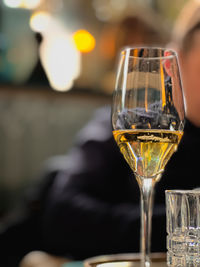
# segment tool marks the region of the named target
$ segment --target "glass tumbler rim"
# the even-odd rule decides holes
[[[178,57],[176,51],[170,48],[161,47],[157,46],[126,46],[122,48],[120,53],[122,56],[126,53],[132,51],[136,49],[145,49],[154,50],[158,50],[158,49],[164,52],[168,52],[172,53],[170,55],[156,56],[144,57],[140,56],[136,56],[128,55],[128,57],[137,59],[142,60],[156,60],[167,59],[171,59],[175,57]]]
[[[177,189],[165,190],[165,194],[168,195],[166,194],[175,195],[180,195],[191,194],[195,194],[200,195],[200,188],[195,188],[197,189]]]

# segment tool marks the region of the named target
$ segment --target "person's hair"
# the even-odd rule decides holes
[[[174,28],[172,34],[172,45],[176,47],[177,49],[182,51],[183,53],[187,53],[193,47],[195,38],[197,32],[200,31],[200,2],[195,0],[192,0],[187,2],[180,12],[175,22]]]
[[[194,44],[194,40],[197,32],[199,32],[200,34],[200,21],[199,21],[184,37],[182,40],[180,48],[183,52],[188,52],[192,48]]]
[[[118,46],[124,46],[133,44],[134,45],[162,45],[166,43],[168,39],[168,35],[163,33],[162,28],[157,27],[152,23],[147,22],[149,21],[145,21],[142,16],[130,16],[125,18],[120,22],[117,35],[118,37]],[[130,43],[131,38],[132,39],[132,43]]]

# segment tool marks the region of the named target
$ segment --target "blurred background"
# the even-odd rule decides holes
[[[73,144],[76,133],[92,116],[95,109],[101,106],[109,105],[114,85],[114,79],[117,55],[121,46],[126,44],[121,35],[131,36],[128,42],[139,44],[141,40],[130,31],[142,31],[138,27],[131,25],[130,17],[139,18],[147,25],[151,25],[154,30],[148,33],[155,40],[155,44],[164,45],[170,41],[171,31],[175,20],[181,8],[187,1],[182,0],[45,0],[0,0],[0,7],[0,215],[2,216],[16,204],[20,198],[21,194],[33,181],[37,179],[44,163],[49,157],[60,154],[65,154]],[[160,32],[159,43],[154,36],[155,32]]]

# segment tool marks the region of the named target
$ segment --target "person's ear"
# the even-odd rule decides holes
[[[164,60],[164,67],[166,72],[170,77],[172,76],[171,63],[172,58],[169,56],[172,55],[172,54],[170,50],[166,50],[164,53],[164,57],[166,57]]]

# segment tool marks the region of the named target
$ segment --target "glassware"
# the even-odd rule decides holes
[[[116,80],[116,87],[113,95],[112,116],[113,133],[115,140],[119,147],[121,152],[133,171],[137,180],[141,194],[141,249],[143,266],[147,267],[150,266],[150,259],[149,255],[150,251],[151,223],[153,199],[154,186],[160,179],[166,164],[172,155],[176,150],[183,134],[184,120],[184,103],[178,63],[176,53],[172,50],[157,48],[146,47],[132,48],[128,47],[121,51]]]
[[[200,236],[200,212],[199,214],[200,206],[200,190],[168,190],[165,192],[166,198],[166,204],[167,226],[167,234],[168,232],[167,241],[167,265],[176,267],[180,266],[182,267],[186,266],[195,267],[200,266],[200,244],[199,240]]]

